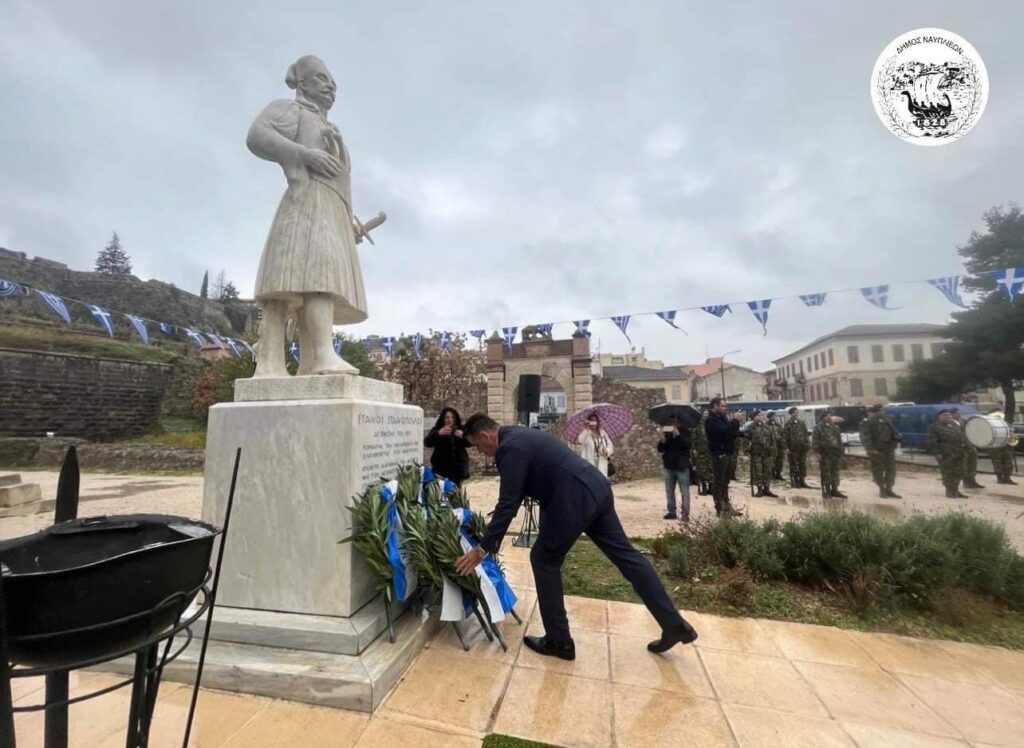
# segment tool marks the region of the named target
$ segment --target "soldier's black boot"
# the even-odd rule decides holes
[[[1018,484],[1009,477],[1005,478],[1004,483],[1010,485],[1016,485]]]
[[[847,495],[846,495],[841,492],[837,490],[833,490],[830,494],[832,498],[836,498],[847,499]]]
[[[889,493],[885,486],[879,485],[879,494],[880,498],[890,498]]]
[[[757,486],[757,490],[755,494],[754,493],[754,497],[762,497],[765,495],[763,486]]]
[[[978,483],[975,479],[971,479],[970,482],[965,481],[964,484],[965,488],[980,489],[984,488],[984,486]]]
[[[897,494],[893,491],[891,486],[886,489],[889,498],[897,499],[901,499],[902,497],[901,495]]]
[[[954,498],[969,498],[969,496],[963,493],[959,490],[959,486],[957,484],[953,484]]]

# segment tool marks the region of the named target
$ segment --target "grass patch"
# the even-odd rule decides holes
[[[1024,607],[1021,600],[1024,560],[1012,549],[1001,527],[966,515],[918,517],[890,525],[855,513],[847,515],[810,515],[787,523],[742,521],[695,523],[653,539],[633,539],[635,544],[650,557],[678,608],[726,616],[756,617],[918,637],[945,639],[1024,649]],[[567,558],[563,573],[566,594],[629,602],[640,602],[632,588],[589,539],[580,539]]]
[[[37,351],[73,354],[93,357],[112,358],[147,363],[168,363],[179,354],[173,351],[159,346],[123,341],[82,331],[78,332],[72,327],[57,328],[36,324],[27,325],[0,325],[0,347]]]
[[[490,734],[485,737],[481,744],[481,748],[558,748],[550,744],[544,743],[498,734]]]

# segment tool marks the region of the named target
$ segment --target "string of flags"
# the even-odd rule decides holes
[[[83,305],[98,325],[114,338],[115,317],[124,317],[143,344],[150,344],[149,325],[155,325],[165,336],[172,337],[180,331],[201,349],[210,343],[241,357],[243,347],[250,355],[255,353],[248,342],[194,330],[190,328],[123,312],[114,311],[11,281],[0,279],[0,299],[33,294],[66,323],[72,324],[68,302]],[[855,291],[871,305],[889,311],[902,308],[891,304],[890,283],[853,289],[849,288],[815,293],[691,307],[679,309],[597,318],[595,320],[610,320],[631,344],[628,328],[632,319],[639,316],[656,316],[670,326],[686,334],[685,330],[676,323],[679,311],[703,311],[717,318],[733,313],[733,306],[745,304],[766,336],[772,302],[798,297],[806,307],[822,307],[830,295]],[[1011,302],[1024,292],[1024,267],[981,272],[975,275],[993,277],[997,288]],[[926,283],[937,290],[952,304],[961,308],[968,308],[961,295],[961,275],[953,275],[906,283]],[[578,319],[531,325],[538,333],[550,335],[555,325],[572,324],[577,335],[591,337],[590,325],[595,319]],[[442,351],[448,353],[460,332],[443,331],[432,334]],[[511,348],[520,332],[520,326],[502,326],[499,334],[505,346]],[[425,336],[418,332],[410,336],[413,354],[417,358],[422,357]],[[389,356],[393,355],[398,341],[393,335],[378,339]],[[487,335],[487,329],[479,328],[467,332],[481,344]],[[298,358],[298,342],[291,342],[288,355]],[[342,340],[339,336],[334,342],[335,350],[340,353]],[[360,343],[369,348],[371,338],[364,338]]]

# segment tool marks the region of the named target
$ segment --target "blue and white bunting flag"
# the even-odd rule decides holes
[[[167,336],[173,336],[174,332],[174,326],[164,322],[158,322],[158,325],[162,333]]]
[[[721,318],[727,312],[731,312],[731,306],[726,304],[727,305],[721,305],[703,306],[701,309],[714,316]]]
[[[71,324],[70,314],[64,300],[60,297],[53,294],[35,289],[38,296],[56,313],[68,324]]]
[[[299,361],[300,351],[300,346],[298,341],[292,341],[289,345],[288,350],[288,354],[294,361]]]
[[[241,343],[245,348],[249,354],[255,358],[255,351],[252,345],[246,341],[242,339]]]
[[[800,295],[800,298],[805,305],[809,307],[824,305],[827,293],[817,293],[812,294]]]
[[[1020,294],[1024,285],[1024,268],[1008,268],[994,273],[997,286],[1003,290],[1007,296],[1009,300],[1013,301],[1016,296]]]
[[[675,321],[677,313],[674,309],[669,311],[657,312],[656,315],[672,327],[681,331],[687,334],[685,330],[677,325]]]
[[[482,602],[486,607],[491,621],[496,623],[504,620],[513,609],[517,601],[517,597],[502,573],[494,558],[488,554],[475,570],[481,589]],[[442,595],[442,601],[440,617],[442,621],[462,621],[471,611],[471,607],[467,607],[461,588],[445,579]],[[460,524],[460,544],[465,553],[478,545],[478,540],[467,531],[472,518],[472,512],[466,508],[453,508],[452,510]]]
[[[0,279],[0,298],[23,294],[24,288],[16,282]]]
[[[206,345],[206,341],[201,334],[189,328],[183,328],[189,338],[196,344],[199,349],[201,349]]]
[[[510,327],[503,327],[502,329],[504,341],[507,348],[511,349],[512,345],[513,345],[517,335],[518,327],[514,326]]]
[[[148,346],[149,342],[149,336],[147,327],[145,321],[140,317],[129,314],[125,314],[126,317],[141,341]]]
[[[539,334],[550,336],[552,333],[553,327],[553,323],[543,323],[539,324],[535,324],[534,327]]]
[[[870,303],[875,306],[885,310],[891,310],[895,308],[888,305],[889,284],[879,286],[873,287],[865,287],[859,289],[863,297]]]
[[[417,587],[417,577],[415,569],[408,561],[404,540],[404,530],[395,499],[397,491],[397,481],[391,481],[380,488],[380,497],[387,505],[387,516],[388,528],[386,538],[386,552],[392,571],[392,587],[395,599],[400,602],[407,601]]]
[[[766,326],[768,318],[769,310],[771,305],[772,299],[764,299],[762,300],[756,300],[748,301],[747,304],[757,320],[762,326],[764,336],[767,332]]]
[[[591,334],[589,330],[590,319],[584,319],[582,320],[575,320],[573,323],[577,331],[581,336],[590,338]]]
[[[110,312],[96,305],[86,305],[89,311],[99,325],[105,329],[110,337],[114,338],[114,326],[112,316]]]
[[[393,356],[396,340],[394,336],[388,336],[381,339],[382,344],[389,357]]]
[[[412,336],[412,340],[413,350],[414,354],[417,359],[421,358],[421,350],[423,337],[420,333],[416,333]]]
[[[205,333],[206,338],[213,343],[225,351],[227,347],[222,339],[218,335],[209,333]]]
[[[619,316],[610,318],[613,322],[620,330],[631,344],[631,340],[627,332],[627,329],[631,316],[628,315],[624,316]]]
[[[335,336],[332,341],[332,346],[336,354],[340,356],[341,354],[343,342],[342,338],[339,336]]]
[[[471,335],[479,340],[482,340],[486,334],[486,330],[482,329],[479,329],[470,331],[470,335]]]
[[[225,338],[228,347],[234,356],[241,358],[242,354],[236,341],[228,337],[229,338]]]
[[[960,283],[960,276],[954,275],[945,277],[929,279],[928,283],[937,289],[953,304],[962,308],[968,308],[968,305],[964,303],[960,295],[959,285]]]
[[[448,353],[450,348],[452,334],[447,331],[438,332],[440,346],[443,352]]]

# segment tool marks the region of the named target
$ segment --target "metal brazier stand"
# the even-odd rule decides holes
[[[37,534],[0,543],[0,748],[16,748],[15,713],[45,711],[44,748],[65,748],[68,744],[68,707],[131,685],[125,748],[143,748],[147,745],[163,669],[185,651],[194,638],[192,628],[205,614],[206,622],[183,743],[187,747],[200,684],[240,459],[240,449],[236,457],[223,530],[185,518],[156,515],[133,515],[76,519],[79,481],[77,458],[73,446],[66,456],[58,486],[54,525]],[[69,698],[69,672],[134,655],[134,675],[92,692]],[[14,707],[11,684],[15,679],[46,677],[43,701]],[[215,536],[222,536],[214,571],[209,566]]]

